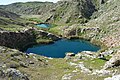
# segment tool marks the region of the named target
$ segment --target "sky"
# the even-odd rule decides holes
[[[25,2],[36,1],[40,1],[44,2],[47,1],[52,2],[56,2],[60,0],[0,0],[0,5],[5,5],[17,2]]]

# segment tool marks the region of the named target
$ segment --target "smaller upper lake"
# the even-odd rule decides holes
[[[52,25],[45,23],[47,24],[44,23],[40,23],[42,24],[37,24],[38,27],[44,28],[48,28]]]
[[[42,44],[38,45],[34,45],[34,46],[27,49],[26,52],[27,53],[35,53],[36,54],[45,56],[55,58],[64,58],[65,57],[65,53],[68,52],[73,52],[77,54],[78,52],[85,51],[94,51],[95,52],[99,50],[101,48],[99,47],[94,45],[87,41],[81,40],[67,40],[63,39],[61,40],[54,42],[56,43],[45,45],[40,45]]]

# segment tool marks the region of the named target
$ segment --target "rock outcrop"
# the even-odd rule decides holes
[[[95,52],[87,51],[82,51],[82,52],[75,55],[76,59],[84,59],[88,58],[93,59],[97,57],[96,53]]]
[[[76,67],[79,67],[81,70],[81,72],[85,73],[88,74],[86,73],[91,73],[91,70],[85,67],[83,63],[84,62],[80,62]]]
[[[42,30],[37,30],[39,31],[35,30],[37,31],[39,36],[44,37],[45,37],[54,41],[61,39],[60,37],[54,34],[47,32],[46,32]]]
[[[53,34],[40,30],[30,29],[26,29],[26,30],[18,32],[14,32],[4,31],[0,31],[0,46],[6,46],[11,48],[20,49],[20,50],[24,48],[28,45],[35,44],[37,44],[36,40],[38,39],[35,37],[40,36],[41,38],[46,37],[46,39],[50,39],[54,41],[55,40],[59,40],[60,38]]]
[[[0,34],[0,46],[6,46],[12,48],[21,49],[26,45],[30,44],[31,43],[35,43],[36,41],[35,42],[35,37],[32,32],[34,31],[31,29],[29,29],[29,30],[21,32],[15,32],[1,31]]]
[[[61,31],[62,29],[63,33],[62,35],[65,37],[76,36],[81,36],[81,34],[88,33],[89,33],[89,37],[93,37],[98,33],[100,32],[100,28],[98,27],[82,27],[79,25],[73,25],[71,26],[62,28]]]
[[[66,60],[70,59],[70,58],[75,56],[75,53],[69,53],[71,52],[67,53],[66,54],[65,58]]]
[[[29,79],[26,74],[21,73],[20,71],[12,68],[9,68],[5,70],[1,70],[0,68],[0,79],[3,79],[1,80],[5,79],[18,80],[29,80]]]

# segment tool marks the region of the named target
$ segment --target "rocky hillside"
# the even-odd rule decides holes
[[[19,14],[40,14],[44,13],[50,9],[52,8],[50,7],[54,4],[50,2],[29,2],[25,3],[19,2],[17,3],[15,3],[7,5],[1,5],[0,7],[11,12],[13,12]]]
[[[36,2],[20,3],[16,3],[4,6],[0,6],[2,8],[6,10],[20,14],[25,14],[40,15],[40,19],[45,22],[52,22],[61,24],[62,23],[83,23],[87,21],[93,13],[96,10],[94,5],[93,5],[92,1],[88,0],[72,0],[68,1],[64,0],[62,1],[57,2],[59,3],[48,3]]]
[[[60,33],[62,34],[60,35],[66,36],[64,35],[74,36],[78,36],[89,39],[96,40],[97,40],[104,43],[107,47],[119,47],[120,45],[119,31],[120,25],[120,2],[117,0],[111,1],[113,0],[105,0],[104,3],[101,4],[97,10],[97,11],[94,12],[92,16],[90,16],[91,18],[87,23],[83,24],[75,23],[71,25],[73,26],[66,25],[68,26],[59,26],[59,28],[53,28],[53,30],[51,31],[53,31],[57,30],[59,34]],[[64,18],[63,18],[64,20],[66,19]],[[100,1],[102,0],[98,0]],[[97,28],[97,32],[96,30]],[[73,19],[74,21],[74,18]]]
[[[20,16],[14,13],[7,11],[4,10],[0,8],[0,17],[3,17],[13,19],[21,17]]]
[[[120,45],[119,41],[120,42],[119,32],[120,33],[119,31],[120,27],[120,16],[119,18],[120,14],[120,4],[119,0],[113,0],[115,1],[109,0],[107,2],[100,6],[100,8],[97,13],[96,13],[93,15],[95,19],[90,20],[87,24],[87,26],[92,27],[92,26],[97,27],[99,27],[101,30],[100,34],[97,36],[98,39],[102,41],[106,44],[107,44],[107,46],[111,47],[115,47]]]
[[[63,23],[85,23],[90,17],[95,10],[95,7],[90,0],[72,0],[68,1],[64,0],[66,1],[59,1],[54,8],[50,10],[47,14],[43,15],[42,19],[43,19],[47,22]]]
[[[30,79],[29,79],[28,75],[31,75],[29,74],[24,73],[24,68],[25,69],[30,69],[26,71],[32,70],[30,68],[34,67],[35,69],[35,67],[40,68],[38,67],[42,68],[47,67],[47,65],[46,61],[42,60],[42,57],[36,58],[38,57],[34,55],[34,59],[33,56],[33,54],[30,55],[20,52],[17,50],[4,47],[1,47],[0,45],[0,60],[1,58],[0,65],[0,79],[3,80],[32,80]],[[22,69],[23,71],[21,71]]]
[[[26,27],[26,25],[27,21],[21,18],[20,17],[19,15],[5,10],[0,8],[0,29],[11,31],[20,30]]]
[[[2,8],[9,11],[19,14],[24,15],[39,15],[39,19],[43,22],[49,22],[59,24],[65,24],[69,23],[73,24],[78,23],[85,23],[90,19],[94,12],[94,14],[93,19],[94,17],[98,17],[100,15],[101,11],[105,9],[105,7],[108,7],[103,5],[106,4],[110,4],[106,2],[108,2],[111,0],[61,0],[56,3],[46,2],[33,2],[19,3],[15,3],[7,5],[1,5],[0,8]]]

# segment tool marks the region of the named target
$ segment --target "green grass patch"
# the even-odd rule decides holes
[[[104,64],[105,64],[106,60],[98,59],[95,59],[91,60],[85,60],[84,63],[86,67],[94,69],[101,69]]]

